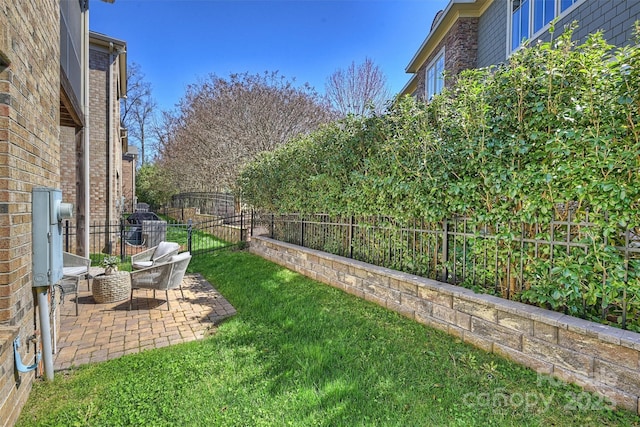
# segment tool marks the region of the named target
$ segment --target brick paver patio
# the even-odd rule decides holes
[[[157,299],[153,299],[153,290],[139,289],[134,291],[132,308],[129,312],[129,299],[109,304],[96,304],[86,282],[81,282],[78,297],[79,315],[75,317],[75,294],[67,295],[60,307],[60,325],[54,357],[54,369],[57,371],[91,362],[99,362],[111,359],[127,354],[200,339],[212,332],[212,328],[222,320],[237,313],[234,307],[199,274],[187,275],[183,281],[184,300],[179,289],[169,291],[170,309],[168,311],[164,291],[156,293]]]

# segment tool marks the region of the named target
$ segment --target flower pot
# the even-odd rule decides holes
[[[118,271],[118,267],[116,266],[109,266],[111,267],[106,267],[105,270],[104,274],[107,275],[111,275],[117,272]]]

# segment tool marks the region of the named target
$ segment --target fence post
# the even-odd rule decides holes
[[[275,230],[274,221],[274,213],[272,213],[271,216],[271,236],[269,236],[273,239],[275,238],[274,235]]]
[[[254,211],[252,208],[251,212],[250,221],[250,236],[253,237],[254,221]]]
[[[124,262],[125,258],[125,231],[124,218],[120,218],[120,257],[122,262]]]
[[[245,238],[246,234],[244,228],[244,214],[242,210],[240,213],[240,241],[244,241],[247,239]]]
[[[300,246],[304,247],[305,246],[304,242],[305,242],[304,236],[305,228],[304,217],[301,213],[300,217],[301,221],[301,233],[300,242]]]
[[[349,258],[353,259],[354,245],[354,232],[355,224],[354,226],[355,219],[353,215],[350,216],[349,233]]]
[[[447,269],[448,255],[448,220],[445,218],[443,221],[443,229],[442,252],[442,277],[441,279],[443,282],[447,282],[448,273]]]
[[[192,219],[189,219],[188,221],[187,236],[187,244],[188,252],[192,253]]]

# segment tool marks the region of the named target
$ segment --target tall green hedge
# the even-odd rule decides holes
[[[600,33],[592,35],[584,44],[575,45],[570,29],[551,43],[541,43],[516,51],[505,65],[493,68],[465,71],[457,79],[457,83],[427,104],[407,97],[398,100],[386,114],[368,118],[349,117],[310,135],[306,135],[275,151],[264,153],[241,173],[240,186],[244,199],[256,207],[276,211],[372,213],[436,220],[457,215],[476,216],[494,220],[531,220],[549,218],[557,203],[575,202],[579,210],[606,211],[613,223],[627,224],[638,220],[640,148],[640,52],[638,47],[615,48],[605,42]]]
[[[456,77],[456,83],[426,104],[407,96],[396,101],[386,114],[372,117],[350,117],[298,139],[273,152],[265,153],[245,168],[239,179],[243,198],[256,208],[277,212],[319,212],[361,215],[378,214],[435,221],[462,216],[489,223],[519,222],[530,224],[565,215],[569,205],[577,218],[589,211],[589,220],[597,224],[587,232],[592,249],[585,260],[584,250],[563,254],[552,267],[544,257],[532,268],[531,277],[538,277],[536,271],[552,270],[546,279],[540,279],[520,297],[535,303],[570,312],[583,312],[587,304],[607,308],[612,295],[627,294],[630,277],[620,253],[612,248],[630,226],[638,237],[640,221],[640,47],[617,48],[607,44],[599,32],[580,44],[573,42],[571,28],[551,42],[528,46],[515,52],[504,65],[487,69],[469,70]]]

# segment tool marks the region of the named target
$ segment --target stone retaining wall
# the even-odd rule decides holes
[[[426,325],[442,330],[486,351],[493,352],[533,369],[539,373],[552,375],[608,398],[616,405],[640,414],[639,404],[640,390],[640,334],[576,318],[559,313],[489,295],[475,293],[471,290],[341,257],[281,242],[262,236],[253,236],[250,246],[251,252],[297,272],[383,306]]]

